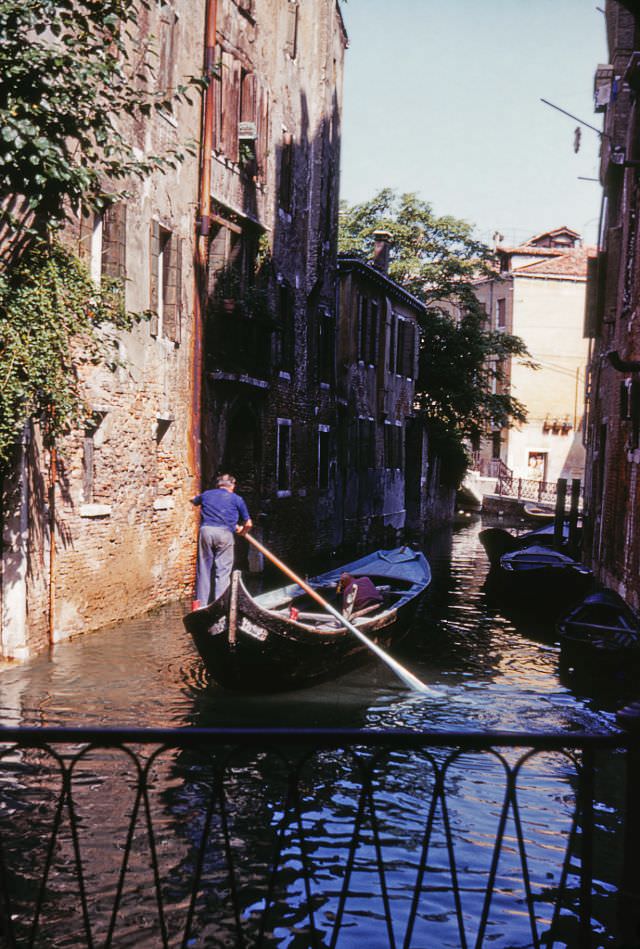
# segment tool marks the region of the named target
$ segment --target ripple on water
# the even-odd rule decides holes
[[[597,697],[573,692],[558,678],[558,651],[552,628],[517,624],[489,604],[482,589],[488,565],[477,538],[478,523],[455,533],[445,554],[431,553],[434,582],[407,640],[396,656],[439,694],[408,693],[386,666],[374,663],[330,683],[280,696],[241,696],[223,690],[210,681],[182,624],[183,604],[166,606],[149,615],[55,647],[52,654],[0,672],[2,723],[38,725],[191,726],[337,727],[449,731],[477,729],[576,731],[587,729],[608,732],[614,728],[613,707],[601,704]],[[409,912],[429,798],[430,766],[425,755],[393,753],[372,785],[381,822],[384,856],[399,945]],[[458,839],[463,912],[471,933],[482,904],[488,861],[504,795],[504,766],[491,755],[465,756],[448,766],[450,820]],[[317,784],[309,790],[304,818],[315,861],[320,928],[326,930],[335,911],[357,799],[340,755],[317,762]],[[556,885],[566,846],[574,783],[570,763],[561,757],[535,756],[523,773],[522,817],[531,857],[532,886],[537,894]],[[153,801],[164,821],[161,856],[177,904],[189,862],[187,845],[201,826],[207,764],[186,756],[159,764],[167,786]],[[251,876],[269,864],[258,835],[276,824],[283,805],[270,785],[274,772],[254,771],[251,795],[242,795],[232,814],[240,868],[246,867],[245,915],[264,898]],[[426,871],[432,901],[419,903],[418,922],[434,946],[459,945],[441,813]],[[495,947],[528,945],[528,921],[513,904],[519,878],[516,830],[511,819],[507,824],[505,858],[500,864],[488,938]],[[117,772],[98,778],[98,754],[85,767],[83,794],[102,781],[99,807],[86,822],[90,853],[109,852],[106,874],[94,882],[103,896],[114,886],[116,862],[109,847],[120,845],[110,795],[130,791]],[[375,848],[370,829],[365,827],[346,917],[351,944],[376,943],[380,906],[371,897],[378,884],[367,860]],[[289,902],[273,925],[279,946],[291,943],[296,904],[303,899],[291,843]],[[617,821],[619,790],[614,767],[598,792],[604,849]],[[224,874],[213,859],[203,869],[212,893],[221,887]],[[148,864],[142,854],[132,870],[133,887],[145,884]],[[603,881],[603,895],[594,912],[606,915],[607,880]],[[117,944],[135,946],[135,928]],[[231,921],[219,919],[219,933],[231,933]],[[447,548],[447,537],[437,537],[432,548]],[[74,945],[71,931],[59,944]],[[442,767],[444,750],[433,757]],[[336,838],[328,839],[327,828],[336,829]]]

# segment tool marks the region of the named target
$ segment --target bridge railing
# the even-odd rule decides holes
[[[535,502],[555,503],[557,496],[557,482],[548,482],[531,479],[526,479],[502,475],[497,479],[496,492],[499,496],[516,498],[520,500],[529,500]]]
[[[636,946],[640,884],[637,855],[640,835],[640,740],[627,735],[377,731],[4,728],[0,730],[0,945],[9,947],[72,946],[76,947],[271,946],[322,947],[367,943],[372,946],[489,945],[506,932],[512,945],[592,947],[598,932],[607,946],[615,936]]]

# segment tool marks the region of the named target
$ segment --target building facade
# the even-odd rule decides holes
[[[528,420],[509,429],[497,429],[489,434],[476,454],[476,465],[483,474],[494,476],[501,472],[513,477],[554,483],[559,478],[582,479],[584,471],[584,450],[582,438],[583,397],[588,346],[582,335],[589,250],[582,246],[579,235],[565,226],[536,236],[518,247],[497,246],[499,269],[497,276],[477,282],[475,291],[488,316],[493,331],[510,333],[522,338],[538,368],[534,370],[519,358],[510,358],[499,368],[503,381],[494,380],[494,387],[503,386],[527,408]]]
[[[590,344],[585,435],[587,451],[586,512],[584,556],[603,583],[614,588],[636,608],[640,607],[640,314],[638,217],[640,213],[640,105],[640,18],[634,4],[608,0],[605,10],[610,61],[597,67],[595,78],[595,111],[604,117],[600,175],[603,191],[598,254],[590,269],[585,328]]]
[[[221,469],[233,471],[252,514],[256,535],[283,556],[299,560],[338,545],[341,539],[336,442],[335,342],[336,324],[335,271],[343,60],[347,39],[336,0],[306,4],[291,0],[260,0],[244,3],[220,0],[215,61],[221,64],[216,80],[211,192],[213,201],[208,248],[207,297],[204,338],[203,483],[210,483]]]
[[[122,127],[141,155],[158,154],[196,138],[202,142],[201,156],[188,154],[178,166],[127,183],[129,196],[102,215],[81,214],[70,235],[97,281],[104,273],[124,278],[126,309],[148,315],[130,332],[113,337],[113,368],[81,367],[88,415],[84,425],[61,442],[53,455],[44,449],[37,427],[26,425],[14,468],[3,484],[0,658],[23,658],[62,639],[145,612],[160,603],[191,595],[198,521],[190,499],[222,469],[232,469],[250,506],[258,535],[290,556],[334,546],[341,531],[336,521],[335,280],[335,255],[342,68],[346,37],[336,0],[305,4],[292,0],[171,0],[141,9],[134,41],[141,61],[153,67],[159,90],[173,90],[190,75],[213,75],[203,106],[197,95]]]
[[[425,531],[429,496],[429,474],[436,476],[435,467],[430,473],[426,432],[414,409],[414,395],[419,364],[419,317],[425,306],[388,276],[388,234],[377,233],[374,262],[370,263],[348,256],[339,257],[338,381],[337,386],[339,405],[339,468],[344,489],[343,501],[344,541],[351,546],[394,546],[402,534]]]

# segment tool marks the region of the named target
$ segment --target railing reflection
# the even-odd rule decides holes
[[[634,812],[637,805],[640,749],[629,736],[278,730],[117,730],[6,728],[0,731],[0,933],[2,946],[331,946],[366,941],[373,946],[490,945],[502,934],[512,945],[592,947],[594,924],[610,945],[612,925],[637,934],[637,819],[620,823],[621,810],[600,798],[599,774],[615,770],[614,786],[625,787]],[[605,814],[616,812],[614,840],[619,866],[614,875],[600,839]],[[611,898],[603,905],[603,886]]]

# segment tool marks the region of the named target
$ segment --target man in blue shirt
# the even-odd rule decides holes
[[[202,511],[199,539],[194,609],[217,600],[229,586],[234,557],[234,533],[244,534],[251,529],[252,524],[246,504],[241,496],[235,494],[236,480],[231,474],[222,474],[217,479],[215,489],[207,490],[192,499],[193,504],[201,507]],[[214,573],[214,592],[212,597],[212,573]]]

